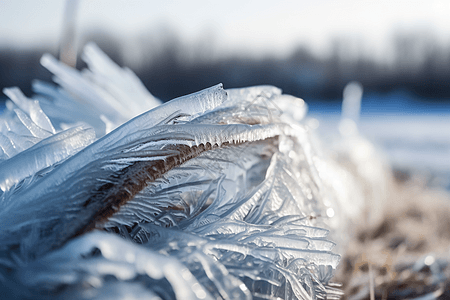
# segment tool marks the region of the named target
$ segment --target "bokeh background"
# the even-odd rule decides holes
[[[331,130],[338,121],[343,89],[349,81],[359,81],[365,89],[361,109],[360,130],[382,148],[393,165],[400,169],[413,167],[424,172],[447,174],[450,167],[450,1],[446,0],[340,0],[253,1],[239,0],[220,1],[202,0],[183,1],[113,0],[1,0],[0,5],[0,87],[19,86],[27,95],[32,96],[31,81],[36,78],[51,81],[50,73],[39,65],[39,59],[46,51],[58,57],[62,44],[79,53],[87,42],[94,41],[115,61],[132,69],[155,96],[167,100],[222,82],[226,88],[263,84],[271,84],[282,88],[284,92],[304,99],[309,105],[311,115],[319,120],[323,130]],[[439,185],[449,186],[447,176],[439,176]],[[76,67],[83,68],[83,62],[77,58]]]

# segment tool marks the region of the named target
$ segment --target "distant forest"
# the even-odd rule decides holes
[[[349,55],[348,46],[345,41],[337,39],[331,48],[331,55],[326,58],[319,58],[306,48],[300,47],[288,57],[283,59],[269,57],[256,59],[248,56],[232,56],[215,59],[208,49],[200,45],[197,50],[190,46],[184,45],[174,34],[155,47],[155,43],[143,42],[143,51],[148,54],[143,61],[131,68],[154,95],[164,100],[168,100],[222,82],[226,88],[265,84],[277,85],[286,93],[310,100],[335,101],[341,97],[343,88],[349,81],[356,80],[362,83],[366,93],[385,93],[400,89],[409,91],[428,101],[450,101],[450,49],[439,44],[429,36],[414,34],[399,34],[393,41],[393,61],[388,63],[376,63],[373,59],[359,55]],[[32,93],[30,84],[33,79],[51,80],[49,72],[39,65],[39,59],[47,49],[28,51],[3,47],[0,51],[0,87],[19,86],[28,96]],[[121,49],[125,46],[116,41],[109,35],[98,33],[84,39],[94,41],[115,61],[122,66],[126,63]],[[77,67],[85,67],[79,60]]]

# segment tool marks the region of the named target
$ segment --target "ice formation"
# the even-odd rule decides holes
[[[330,281],[341,257],[334,250],[339,249],[349,219],[360,212],[364,194],[355,184],[350,173],[325,155],[311,138],[311,130],[303,124],[307,105],[300,99],[284,94],[277,87],[263,86],[224,90],[221,84],[162,104],[149,93],[130,70],[118,67],[94,45],[87,45],[83,57],[90,68],[81,72],[63,65],[47,54],[41,61],[55,76],[56,86],[41,82],[34,82],[35,97],[28,99],[17,89],[4,90],[10,100],[0,120],[0,245],[0,292],[10,298],[119,299],[331,299],[340,297],[341,291]]]

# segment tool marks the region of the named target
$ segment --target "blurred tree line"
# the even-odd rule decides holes
[[[449,46],[440,45],[433,36],[428,34],[407,33],[397,34],[393,40],[392,49],[392,61],[383,63],[377,62],[372,58],[352,50],[352,44],[344,39],[337,39],[332,43],[331,56],[319,58],[305,47],[299,47],[287,58],[277,58],[271,57],[257,58],[242,56],[215,57],[213,44],[209,39],[189,45],[181,40],[172,30],[162,33],[163,38],[141,37],[136,45],[128,45],[118,42],[114,37],[103,32],[92,33],[81,42],[94,41],[115,61],[120,65],[130,66],[153,94],[165,101],[222,82],[226,88],[265,84],[277,85],[286,93],[310,100],[318,99],[332,101],[340,99],[344,87],[349,81],[356,80],[362,83],[366,92],[384,93],[399,89],[407,90],[429,101],[450,101],[450,55]],[[18,86],[28,95],[32,94],[30,84],[33,79],[51,80],[49,72],[39,65],[39,59],[46,49],[28,50],[14,49],[3,47],[0,51],[0,87]],[[136,56],[130,60],[130,51],[124,47],[136,48]],[[83,63],[78,59],[77,67],[84,67]]]

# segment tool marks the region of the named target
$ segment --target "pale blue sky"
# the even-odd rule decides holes
[[[171,0],[160,1],[132,0],[80,0],[77,26],[79,35],[85,34],[92,28],[104,28],[123,41],[130,41],[164,26],[174,28],[185,41],[196,41],[204,35],[215,36],[215,45],[220,53],[243,51],[259,54],[274,53],[281,55],[288,54],[297,44],[306,44],[319,54],[326,54],[334,36],[347,36],[366,45],[366,50],[376,56],[382,57],[389,54],[389,40],[394,30],[433,32],[444,42],[448,43],[450,38],[450,0],[374,0],[296,0],[260,1],[230,0],[224,1],[202,0],[181,1]],[[0,0],[0,46],[9,43],[28,47],[32,47],[45,43],[49,43],[56,48],[60,34],[65,2],[64,0]]]

